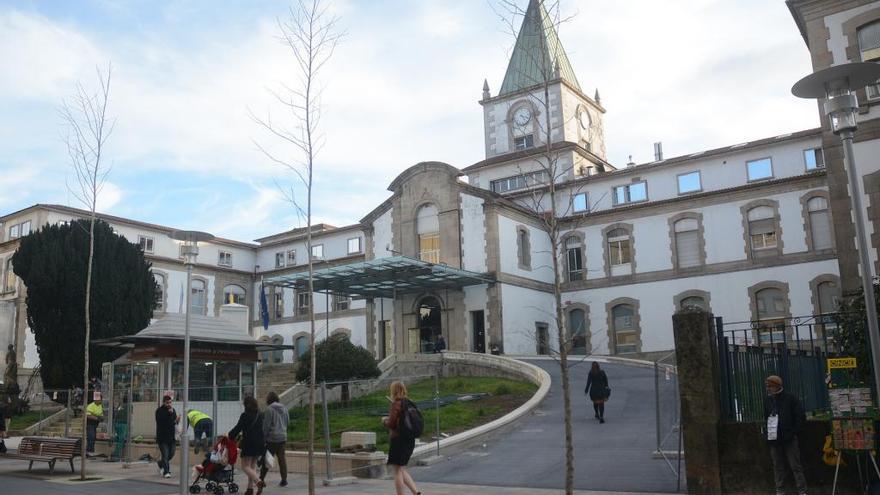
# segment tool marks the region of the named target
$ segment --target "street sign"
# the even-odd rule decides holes
[[[856,368],[856,358],[851,357],[849,358],[831,358],[827,359],[828,370],[835,369],[847,369]]]

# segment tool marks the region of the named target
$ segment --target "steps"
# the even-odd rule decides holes
[[[54,437],[63,437],[65,433],[65,419],[64,415],[61,415],[58,420],[44,426],[38,431],[34,433],[36,435]],[[77,438],[82,437],[82,417],[81,415],[75,418],[72,413],[69,416],[70,425],[68,431],[68,437]]]
[[[264,364],[260,365],[257,371],[257,385],[258,393],[263,396],[270,391],[274,391],[279,395],[296,384],[296,377],[295,379],[297,365],[289,363],[282,363],[280,364]]]

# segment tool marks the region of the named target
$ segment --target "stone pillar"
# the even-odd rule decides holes
[[[718,371],[713,342],[713,319],[711,314],[701,311],[680,311],[673,316],[673,326],[677,359],[681,407],[681,425],[683,437],[688,492],[692,494],[722,494],[718,428],[721,416]]]

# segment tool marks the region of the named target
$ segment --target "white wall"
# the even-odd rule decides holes
[[[472,311],[484,311],[484,321],[486,352],[490,351],[488,316],[489,316],[487,284],[479,285],[464,287],[465,316],[465,336],[466,348],[469,352],[473,350],[473,332]]]
[[[483,199],[463,193],[460,195],[461,211],[461,238],[463,254],[462,266],[466,270],[482,273],[487,271],[486,255],[485,216],[483,205]]]
[[[549,236],[542,230],[499,214],[498,218],[499,240],[500,266],[502,272],[548,283],[553,283],[551,248]],[[519,260],[517,254],[517,226],[523,226],[528,229],[531,249],[531,270],[526,270],[519,268]]]
[[[389,209],[376,219],[373,223],[373,254],[374,258],[388,257],[395,255],[388,248],[399,251],[399,250],[393,243],[392,214],[393,207]]]
[[[519,354],[532,355],[536,354],[535,322],[547,322],[549,329],[551,347],[555,348],[554,307],[552,294],[511,285],[498,283],[502,296],[502,308],[504,353],[515,355]],[[487,337],[487,346],[491,345]]]
[[[330,317],[328,327],[326,319],[320,318],[316,319],[316,343],[325,340],[326,336],[339,328],[345,328],[351,331],[351,342],[366,349],[367,345],[365,317],[361,315],[341,317]],[[281,335],[284,339],[284,344],[289,345],[295,344],[294,337],[301,333],[310,334],[310,321],[305,321],[292,323],[274,324],[270,321],[269,329],[264,330],[261,325],[255,326],[253,330],[257,336],[264,335],[270,336]],[[294,362],[294,351],[285,350],[283,354],[284,362]]]

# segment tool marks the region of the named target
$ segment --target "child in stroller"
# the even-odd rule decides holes
[[[189,490],[191,494],[197,494],[201,492],[200,481],[205,480],[205,490],[216,495],[222,495],[224,491],[223,484],[225,484],[228,492],[232,494],[239,492],[239,487],[234,481],[234,465],[237,460],[238,448],[235,441],[225,436],[221,435],[211,451],[207,453],[202,464],[194,466],[192,476],[193,482]]]

